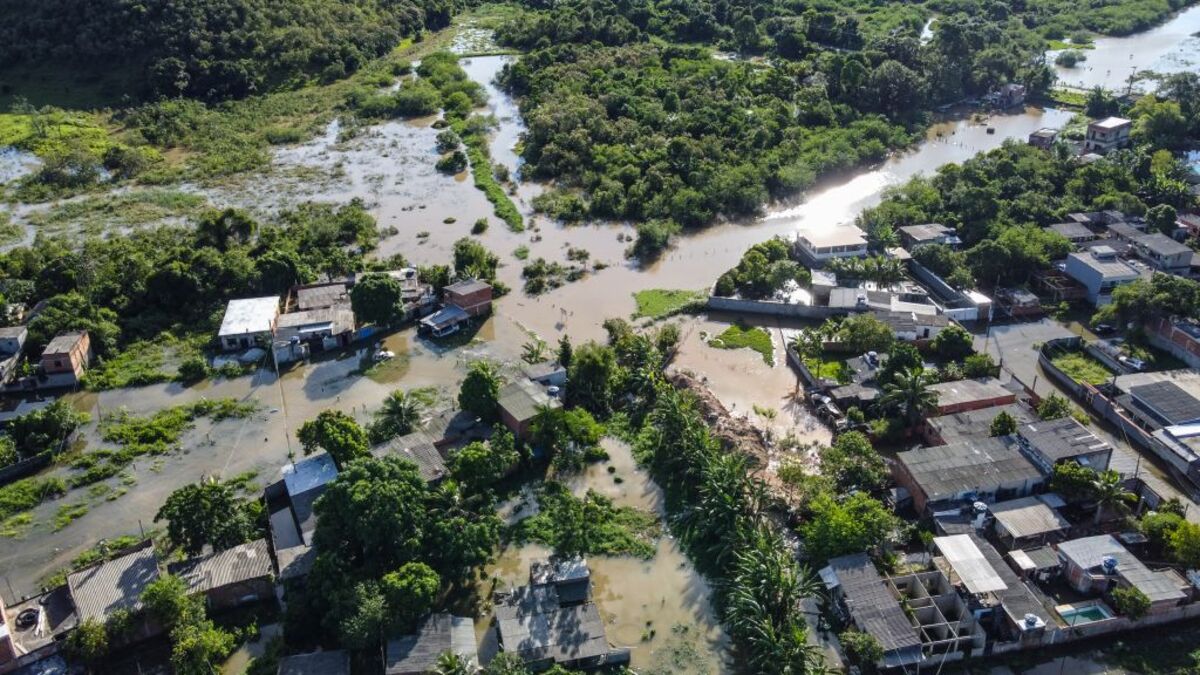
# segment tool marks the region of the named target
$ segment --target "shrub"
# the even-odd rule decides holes
[[[474,235],[480,235],[486,232],[488,228],[488,222],[486,218],[481,218],[476,220],[472,227],[471,232]]]
[[[1133,620],[1141,619],[1147,613],[1150,607],[1150,599],[1140,590],[1134,587],[1118,588],[1112,591],[1111,595],[1116,609],[1122,614]]]
[[[440,158],[436,165],[437,170],[447,173],[454,174],[460,173],[466,169],[468,165],[467,156],[460,150],[456,150]]]

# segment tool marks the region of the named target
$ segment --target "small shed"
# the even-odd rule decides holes
[[[1070,523],[1059,513],[1037,497],[1030,496],[994,504],[991,508],[991,512],[995,519],[995,530],[998,537],[1011,548],[1040,544],[1065,537],[1070,528]]]

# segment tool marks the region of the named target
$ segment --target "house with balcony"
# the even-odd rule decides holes
[[[1126,147],[1130,144],[1130,135],[1132,128],[1132,120],[1111,116],[1090,123],[1087,128],[1083,149],[1085,153],[1105,154],[1109,151]]]
[[[1098,246],[1084,252],[1072,253],[1066,257],[1065,274],[1079,283],[1086,289],[1086,297],[1091,304],[1098,307],[1112,303],[1112,293],[1117,287],[1136,281],[1142,274],[1127,262],[1120,259],[1112,248],[1105,246]]]

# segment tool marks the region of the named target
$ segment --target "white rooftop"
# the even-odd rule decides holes
[[[1128,119],[1119,117],[1112,116],[1093,122],[1092,125],[1098,128],[1107,129],[1115,129],[1133,123]]]
[[[979,549],[967,534],[934,538],[934,543],[940,551],[955,573],[971,593],[979,594],[1008,589],[1007,585],[992,567]]]
[[[262,297],[231,300],[228,304],[219,332],[217,336],[233,336],[260,333],[269,333],[272,328],[272,323],[278,314],[279,298],[275,296]]]
[[[797,235],[807,241],[812,247],[817,248],[836,246],[864,246],[868,243],[864,232],[855,226],[841,226],[829,227],[813,226],[798,230]]]
[[[282,469],[283,478],[289,496],[297,495],[326,484],[331,481],[337,476],[338,472],[331,456],[323,452],[298,462],[286,465]]]

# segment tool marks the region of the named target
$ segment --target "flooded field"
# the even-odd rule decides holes
[[[1087,59],[1073,68],[1054,67],[1062,84],[1089,89],[1097,86],[1124,92],[1130,76],[1147,70],[1163,75],[1200,70],[1200,6],[1194,6],[1181,12],[1163,25],[1141,33],[1123,37],[1101,37],[1095,40],[1095,49],[1082,50]],[[1152,92],[1158,86],[1154,79],[1145,79],[1133,85],[1134,91]],[[1047,52],[1051,63],[1058,52]]]
[[[595,556],[588,558],[593,584],[593,597],[605,621],[608,640],[615,646],[631,649],[631,665],[641,673],[660,675],[677,674],[715,675],[732,672],[727,655],[728,641],[709,602],[710,588],[670,536],[661,537],[653,559]],[[612,499],[615,504],[663,514],[661,489],[636,464],[626,444],[606,438],[604,445],[611,459],[588,467],[587,471],[569,483],[580,497],[590,488]],[[546,557],[551,552],[540,544],[505,548],[495,563],[487,568],[487,578],[480,592],[486,595],[491,588],[503,589],[528,583],[530,563]],[[477,620],[477,632],[483,645],[484,659],[495,653],[495,639],[491,632],[490,617]],[[526,509],[517,516],[532,515]]]

